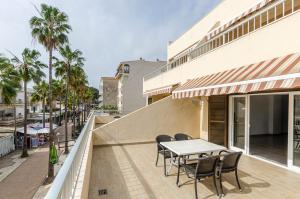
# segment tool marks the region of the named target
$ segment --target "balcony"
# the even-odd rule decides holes
[[[189,132],[194,138],[199,137],[199,106],[195,104],[193,100],[187,100],[183,101],[167,98],[143,108],[133,113],[116,120],[110,116],[105,116],[97,112],[92,113],[70,153],[55,179],[46,197],[50,199],[59,198],[110,198],[114,199],[145,198],[194,198],[194,185],[188,182],[179,188],[176,185],[176,168],[172,169],[168,177],[164,176],[161,156],[158,166],[155,166],[156,154],[156,145],[153,141],[159,132]],[[299,187],[300,175],[278,166],[243,154],[239,167],[239,172],[242,189],[242,193],[237,189],[234,174],[225,174],[223,183],[226,198],[256,198],[265,199],[300,198]],[[217,198],[211,178],[198,183],[199,198]],[[183,172],[180,176],[180,182],[185,182],[189,180]]]
[[[127,64],[120,64],[120,65],[117,70],[117,74],[116,72],[115,77],[117,79],[119,78],[123,75],[128,75],[130,71],[130,66]]]
[[[107,198],[116,199],[121,197],[122,199],[141,198],[159,198],[164,199],[171,198],[175,199],[190,198],[194,198],[194,186],[193,181],[186,184],[178,188],[176,185],[176,176],[177,170],[174,168],[171,172],[170,176],[166,177],[163,174],[163,162],[161,158],[157,167],[155,167],[156,149],[156,145],[152,143],[147,144],[133,144],[109,146],[94,146],[92,162],[89,192],[88,198],[92,199],[103,198]],[[290,198],[296,198],[300,197],[297,184],[298,185],[300,181],[300,176],[294,173],[270,164],[247,156],[243,156],[240,165],[240,181],[244,191],[240,192],[237,187],[234,175],[230,174],[225,175],[223,184],[226,194],[224,198],[238,199],[243,198],[275,199]],[[212,179],[206,179],[198,185],[199,198],[217,198]],[[180,183],[190,181],[183,172],[180,176]],[[99,196],[98,190],[107,189],[107,196]]]

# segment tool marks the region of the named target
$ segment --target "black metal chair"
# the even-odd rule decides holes
[[[185,140],[194,139],[192,137],[186,134],[182,133],[177,133],[177,135],[176,133],[174,137],[176,141],[180,141]]]
[[[182,164],[181,167],[184,167],[185,171],[189,174],[191,174],[194,179],[195,195],[196,199],[198,199],[197,186],[197,182],[204,178],[209,177],[213,177],[213,180],[216,191],[218,196],[219,196],[219,194],[216,182],[216,173],[220,159],[220,157],[218,156],[205,156],[207,157],[202,157],[198,159],[191,160],[191,158],[189,161],[188,159],[186,164]],[[191,161],[194,161],[197,160],[197,162],[190,163],[187,162]]]
[[[168,135],[159,135],[156,137],[157,148],[157,152],[156,165],[155,163],[156,167],[158,162],[159,156],[160,154],[163,155],[164,163],[164,173],[165,177],[167,175],[166,172],[166,159],[170,159],[173,156],[175,159],[177,156],[177,155],[173,153],[171,156],[171,152],[164,147],[159,143],[163,142],[167,142],[172,141],[175,139]]]
[[[242,152],[232,152],[224,150],[223,150],[219,152],[219,155],[222,157],[219,166],[219,171],[218,176],[220,179],[220,187],[222,195],[224,195],[222,183],[222,173],[226,173],[235,172],[235,175],[239,190],[242,191],[238,176],[238,164],[242,154]]]

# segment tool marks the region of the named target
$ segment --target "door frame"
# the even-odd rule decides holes
[[[250,108],[249,100],[249,96],[247,95],[231,95],[233,96],[229,96],[229,103],[228,116],[229,120],[228,125],[228,137],[229,135],[228,141],[228,145],[230,149],[237,151],[241,151],[246,154],[249,154],[249,138],[248,140],[249,134],[249,106]],[[234,105],[233,105],[235,97],[236,98],[242,98],[240,97],[245,98],[245,139],[244,143],[245,143],[244,149],[239,148],[234,146],[234,143],[233,138],[234,140],[233,131],[234,127],[233,116],[233,109]]]
[[[300,167],[295,166],[293,165],[293,161],[294,149],[293,151],[294,143],[294,96],[296,95],[300,95],[300,91],[289,92],[289,117],[288,119],[289,123],[289,127],[288,144],[288,167],[294,171],[299,172],[300,174]]]

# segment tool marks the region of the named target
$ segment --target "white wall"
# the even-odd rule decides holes
[[[137,60],[138,61],[121,62],[125,64],[125,63],[129,65],[129,75],[125,74],[120,78],[119,85],[119,94],[120,100],[118,104],[122,114],[127,114],[140,108],[144,106],[146,106],[147,99],[146,98],[143,94],[143,76],[149,73],[166,64],[166,62],[162,61],[156,61],[152,62],[152,61]]]

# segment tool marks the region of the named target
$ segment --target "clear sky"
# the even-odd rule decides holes
[[[158,58],[162,60],[166,60],[166,49],[168,41],[173,41],[199,20],[208,12],[220,2],[220,0],[6,0],[1,3],[0,10],[0,52],[8,55],[7,50],[13,51],[18,56],[25,47],[38,49],[43,55],[42,60],[47,64],[47,55],[41,46],[33,41],[30,33],[29,20],[32,16],[37,14],[33,5],[38,5],[42,2],[56,6],[61,10],[68,14],[73,31],[70,35],[70,41],[72,48],[79,49],[83,52],[86,59],[85,69],[88,75],[89,81],[92,86],[98,88],[100,76],[109,76],[114,75],[119,62],[126,60],[134,60],[142,57],[147,60],[154,60]]]

